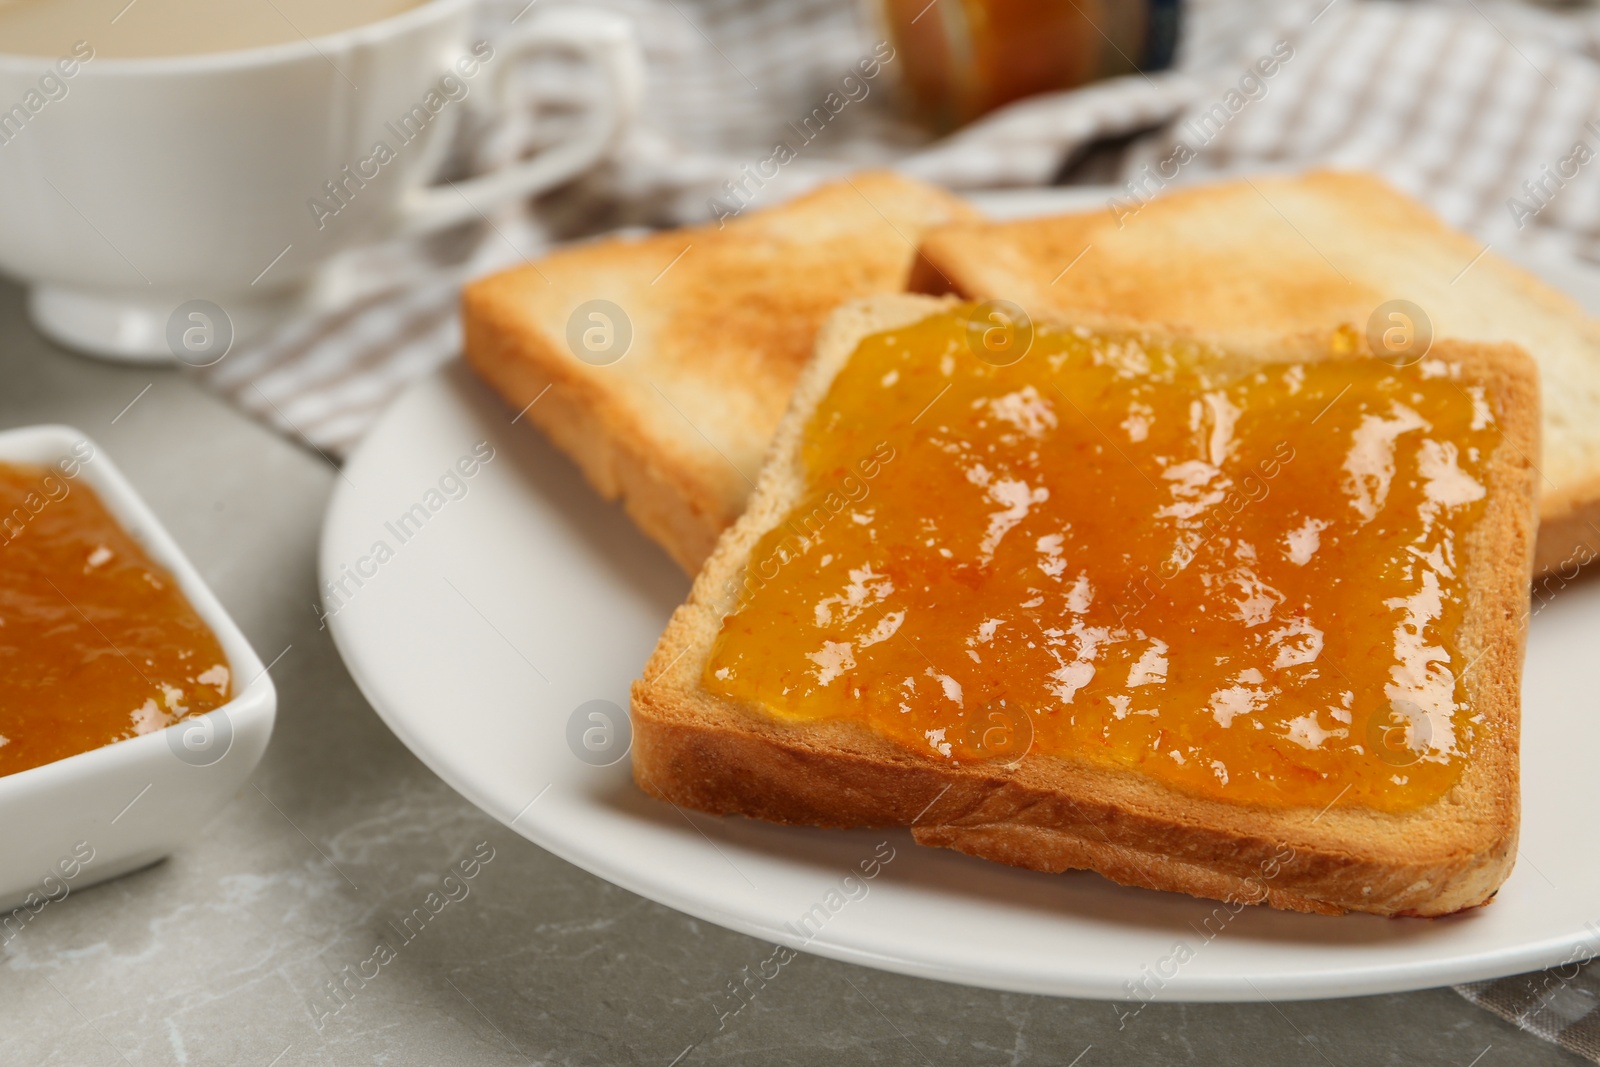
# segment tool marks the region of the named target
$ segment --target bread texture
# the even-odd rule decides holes
[[[816,359],[800,381],[747,512],[724,534],[632,690],[635,781],[650,795],[702,811],[829,827],[908,825],[917,841],[1044,872],[1089,868],[1123,884],[1311,912],[1440,915],[1483,903],[1496,891],[1514,863],[1519,815],[1517,736],[1526,593],[1535,524],[1538,423],[1536,368],[1514,347],[1438,341],[1435,352],[1460,364],[1503,401],[1503,438],[1489,462],[1488,505],[1467,535],[1469,605],[1461,653],[1478,661],[1464,676],[1474,711],[1484,716],[1485,730],[1456,786],[1436,802],[1398,814],[1344,805],[1319,810],[1248,805],[1188,795],[1140,773],[1030,752],[1010,768],[986,764],[953,765],[901,747],[852,720],[791,722],[712,693],[701,683],[711,649],[754,546],[802,497],[806,481],[801,449],[805,423],[864,336],[920,321],[952,301],[901,294],[874,298],[840,308],[819,333]],[[1263,344],[1261,354],[1279,359],[1331,359],[1327,333]]]
[[[1544,454],[1533,458],[1541,475],[1541,526],[1537,544],[1536,572],[1600,557],[1600,325],[1565,296],[1442,221],[1377,177],[1361,173],[1317,171],[1294,177],[1261,177],[1164,193],[1142,204],[1129,195],[1093,212],[1014,222],[956,223],[928,233],[911,289],[929,293],[954,292],[969,300],[1012,300],[1035,316],[1069,316],[1073,321],[1130,320],[1212,335],[1225,344],[1253,344],[1267,338],[1348,324],[1364,334],[1376,309],[1390,300],[1410,300],[1430,319],[1433,338],[1515,343],[1536,358],[1543,386]]]
[[[692,575],[709,554],[719,534],[742,512],[768,446],[823,320],[838,304],[872,294],[904,290],[921,235],[932,225],[980,217],[953,194],[888,172],[867,171],[771,209],[751,212],[721,224],[670,231],[632,240],[611,239],[564,249],[534,263],[471,283],[463,292],[464,353],[471,368],[577,463],[596,490],[607,499],[619,498],[638,526]],[[603,349],[631,328],[631,341],[620,358],[600,366],[577,358],[568,340],[576,312],[578,336],[593,323]],[[594,300],[610,301],[626,318],[626,324],[590,318],[580,307]]]

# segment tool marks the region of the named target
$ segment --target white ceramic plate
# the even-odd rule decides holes
[[[1520,862],[1492,906],[1438,921],[1316,917],[1248,907],[1234,917],[1209,901],[1118,886],[1085,871],[1047,877],[913,844],[905,832],[821,831],[683,812],[645,798],[632,784],[620,743],[596,757],[581,742],[605,746],[606,722],[588,716],[608,700],[615,720],[663,625],[690,583],[615,507],[598,501],[573,467],[456,365],[416,385],[391,408],[349,462],[329,510],[320,554],[323,579],[343,579],[345,593],[328,623],[362,691],[401,739],[440,776],[485,811],[557,855],[627,889],[719,925],[837,959],[914,975],[1009,990],[1112,999],[1248,1000],[1329,997],[1421,988],[1524,971],[1599,952],[1600,858],[1589,829],[1594,754],[1600,751],[1600,719],[1591,709],[1600,676],[1592,635],[1600,629],[1600,584],[1589,580],[1563,590],[1533,619],[1524,701],[1524,813]],[[1600,282],[1577,264],[1542,264],[1541,272],[1600,311]],[[987,200],[995,215],[1069,209],[1085,202],[1056,193]],[[495,456],[457,484],[444,476],[481,441]]]

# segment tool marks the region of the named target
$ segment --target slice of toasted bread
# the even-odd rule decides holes
[[[1430,319],[1432,337],[1519,344],[1539,363],[1544,412],[1541,523],[1536,555],[1536,572],[1600,555],[1600,326],[1565,296],[1443,222],[1376,176],[1317,170],[1298,177],[1261,177],[1164,193],[1142,205],[1131,197],[1112,200],[1103,211],[1013,222],[956,223],[928,233],[911,289],[929,293],[955,292],[969,300],[1011,300],[1034,315],[1140,320],[1239,342],[1347,324],[1364,333],[1379,306],[1394,300],[1411,301]]]
[[[1478,658],[1463,674],[1471,707],[1485,728],[1456,784],[1439,799],[1400,813],[1332,803],[1317,809],[1248,804],[1182,792],[1142,772],[1030,751],[1008,768],[985,762],[958,765],[892,741],[853,718],[797,721],[712,693],[703,682],[715,639],[746,581],[753,547],[788,516],[808,490],[802,447],[806,423],[865,336],[917,323],[953,301],[904,294],[865,300],[839,309],[819,333],[817,358],[798,384],[749,508],[723,536],[632,690],[634,779],[650,794],[696,810],[817,826],[908,825],[918,841],[1045,872],[1087,867],[1124,884],[1306,911],[1438,915],[1485,902],[1513,865],[1519,818],[1517,747],[1524,611],[1535,518],[1535,476],[1529,461],[1538,445],[1537,369],[1516,347],[1439,341],[1435,353],[1464,367],[1498,399],[1502,436],[1487,464],[1488,503],[1465,537],[1467,602],[1460,647]],[[1325,335],[1267,344],[1261,356],[1279,360],[1336,358]],[[784,566],[827,565],[804,555]]]
[[[465,359],[502,397],[572,457],[604,498],[620,497],[633,520],[692,575],[722,532],[743,509],[770,440],[824,317],[841,302],[904,288],[921,234],[931,225],[979,217],[952,193],[886,172],[868,172],[827,186],[773,209],[750,213],[726,223],[660,233],[638,240],[606,240],[559,251],[530,265],[476,281],[463,292]],[[570,346],[590,343],[587,363]]]

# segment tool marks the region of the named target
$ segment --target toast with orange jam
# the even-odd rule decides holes
[[[1543,439],[1541,513],[1535,571],[1573,567],[1600,557],[1600,391],[1600,324],[1568,297],[1437,218],[1428,209],[1369,173],[1316,171],[1295,177],[1262,176],[1164,193],[1143,204],[1131,198],[1114,198],[1099,211],[1011,222],[956,222],[926,235],[911,289],[936,294],[952,291],[966,300],[1011,299],[1039,315],[1136,320],[1246,342],[1346,324],[1384,344],[1390,338],[1425,348],[1427,336],[1518,344],[1537,361],[1543,385]]]
[[[1311,333],[1232,345],[1136,326],[1096,329],[1002,317],[945,299],[900,294],[845,305],[824,325],[746,513],[723,536],[632,691],[634,778],[649,794],[704,811],[818,826],[908,825],[918,841],[1036,870],[1092,869],[1120,883],[1307,911],[1439,915],[1486,902],[1510,871],[1518,832],[1518,728],[1523,619],[1536,516],[1537,370],[1518,347],[1442,341],[1409,367],[1373,358],[1351,330]]]

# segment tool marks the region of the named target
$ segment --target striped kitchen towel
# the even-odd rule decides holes
[[[1508,0],[1440,0],[1399,3],[1376,0],[1190,0],[1177,69],[1024,100],[938,143],[898,116],[887,91],[873,91],[846,111],[759,195],[767,203],[858,167],[887,165],[959,189],[1049,184],[1067,168],[1070,180],[1132,182],[1143,190],[1180,140],[1194,155],[1173,181],[1200,180],[1239,170],[1327,165],[1375,169],[1493,248],[1529,241],[1600,261],[1600,66],[1600,15],[1587,6],[1555,8]],[[292,321],[201,373],[210,386],[261,419],[333,456],[343,455],[406,384],[457,354],[456,294],[461,281],[535,257],[561,240],[615,229],[703,221],[713,216],[724,184],[767,155],[788,121],[810,110],[878,42],[854,0],[604,0],[633,19],[646,52],[649,88],[640,121],[607,163],[570,187],[449,238],[396,242],[347,254],[329,272],[344,300],[324,313]],[[465,123],[450,165],[460,174],[516,146],[520,129],[558,133],[577,102],[570,69],[529,78],[530,107],[541,119],[498,131],[483,121]],[[525,0],[491,0],[483,17],[486,36],[528,8]],[[1250,75],[1251,65],[1265,55],[1284,56],[1270,79]]]
[[[1600,938],[1579,946],[1566,964],[1548,970],[1459,986],[1456,991],[1470,1001],[1491,1011],[1520,1028],[1559,1045],[1593,1062],[1600,1063],[1600,960],[1583,961],[1582,956],[1600,953]]]

